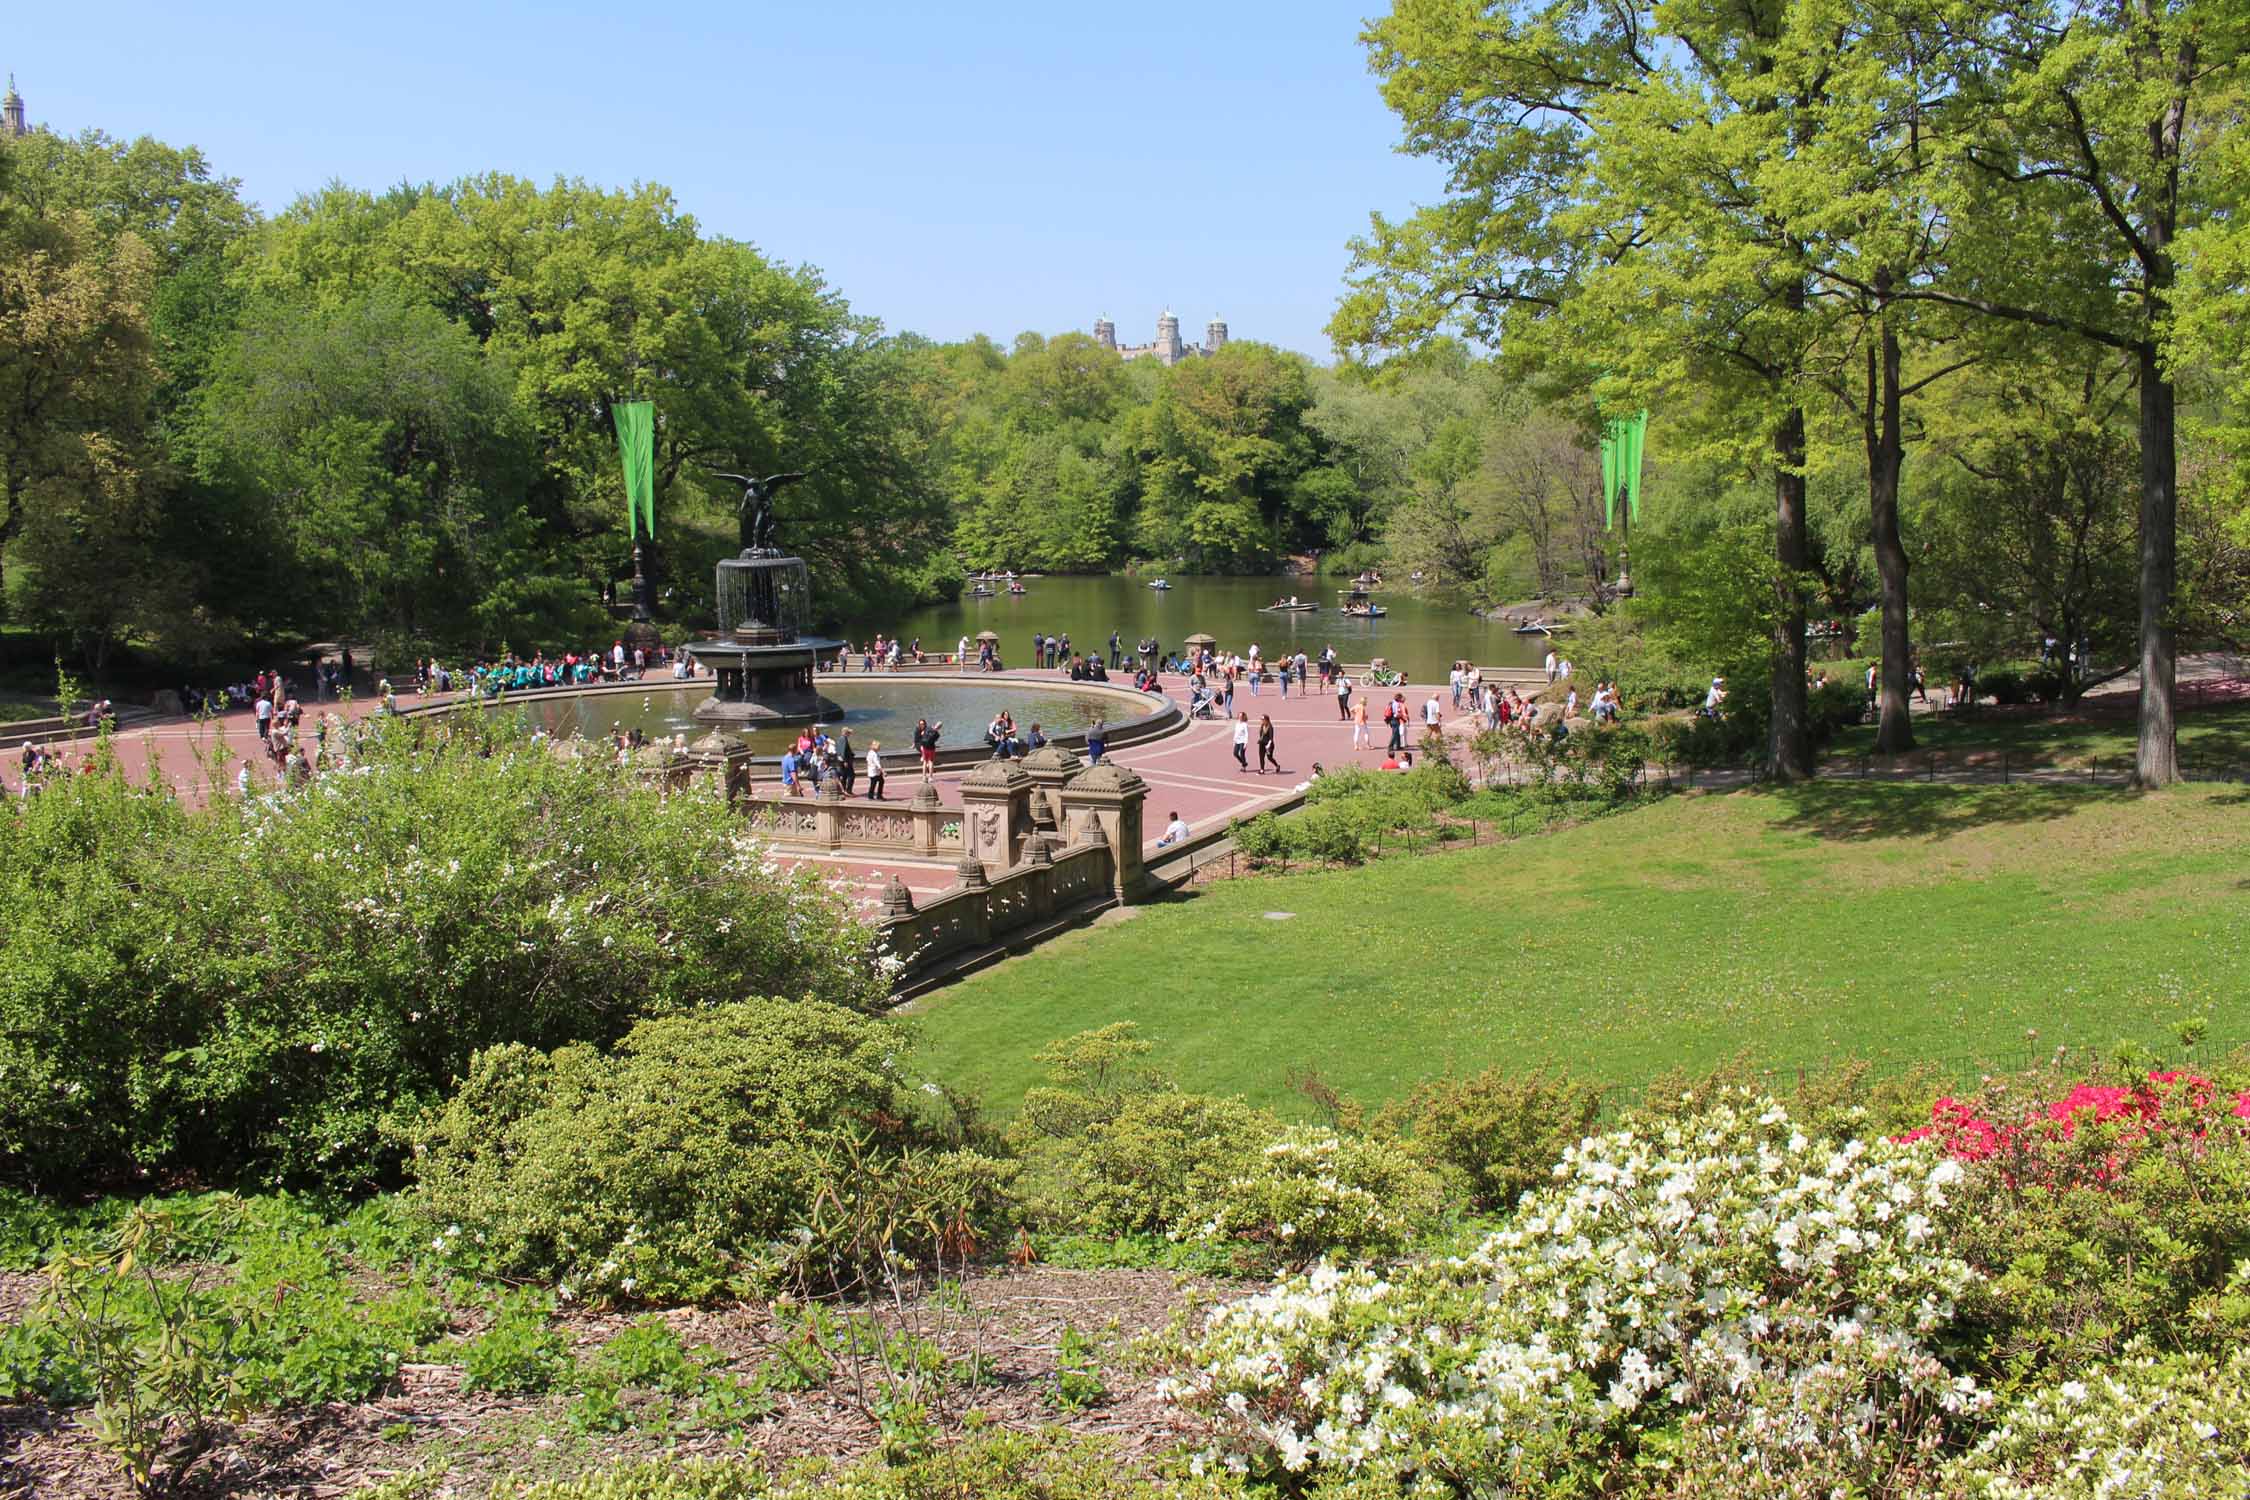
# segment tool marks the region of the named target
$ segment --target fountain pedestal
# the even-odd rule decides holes
[[[740,727],[814,721],[841,716],[841,709],[818,693],[813,679],[816,657],[841,649],[842,641],[800,635],[800,625],[810,614],[809,572],[803,560],[771,549],[751,549],[718,564],[715,583],[721,632],[713,639],[690,643],[685,649],[716,678],[712,692],[692,713],[699,722]]]

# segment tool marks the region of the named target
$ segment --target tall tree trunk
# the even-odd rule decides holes
[[[2178,781],[2176,730],[2176,642],[2172,616],[2176,578],[2175,389],[2162,370],[2154,341],[2139,347],[2141,495],[2139,526],[2140,683],[2134,784],[2147,788],[2163,787]]]
[[[1908,606],[1908,558],[1900,536],[1898,503],[1903,454],[1900,344],[1887,321],[1881,323],[1879,349],[1869,349],[1870,387],[1863,417],[1868,460],[1871,533],[1880,582],[1882,657],[1879,685],[1879,724],[1876,749],[1883,754],[1900,754],[1915,748],[1909,704],[1910,648]]]
[[[1775,440],[1776,480],[1776,559],[1780,566],[1776,584],[1779,613],[1776,625],[1769,747],[1769,773],[1778,781],[1806,780],[1811,775],[1811,751],[1807,724],[1806,629],[1801,577],[1809,563],[1805,472],[1806,424],[1802,407],[1792,407],[1784,418]]]

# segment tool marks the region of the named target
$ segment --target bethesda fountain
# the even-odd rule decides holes
[[[840,717],[842,710],[815,690],[815,658],[841,650],[841,641],[801,634],[810,617],[811,593],[808,567],[802,558],[784,554],[777,545],[773,491],[805,476],[786,472],[761,479],[738,475],[717,475],[742,483],[740,554],[717,563],[715,583],[719,628],[716,638],[689,643],[685,649],[716,678],[712,692],[692,712],[696,720],[718,726],[747,728]]]

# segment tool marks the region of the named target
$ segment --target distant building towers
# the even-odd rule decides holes
[[[1179,320],[1168,308],[1158,319],[1156,342],[1156,357],[1165,365],[1175,364],[1185,355],[1179,329]]]
[[[16,88],[12,72],[8,80],[8,86],[4,97],[0,97],[0,136],[11,138],[20,138],[28,133],[24,102]]]
[[[1115,352],[1122,360],[1152,359],[1166,366],[1175,365],[1188,358],[1208,357],[1225,344],[1228,337],[1227,324],[1215,317],[1207,324],[1205,344],[1189,344],[1182,340],[1178,316],[1168,309],[1159,316],[1154,343],[1123,346],[1117,343],[1114,322],[1105,315],[1096,319],[1093,326],[1093,338],[1098,347]]]

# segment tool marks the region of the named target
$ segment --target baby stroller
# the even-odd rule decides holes
[[[1193,690],[1190,705],[1190,719],[1211,719],[1216,718],[1215,695],[1208,687]]]

